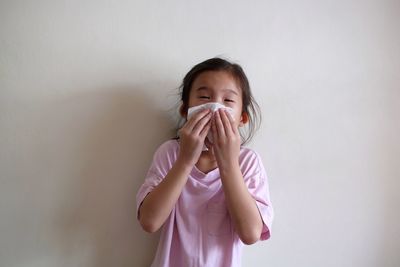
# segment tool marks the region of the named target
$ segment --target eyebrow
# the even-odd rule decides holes
[[[202,86],[198,88],[197,87],[196,91],[206,91],[210,89],[211,88],[204,86]],[[222,89],[223,91],[227,91],[236,95],[238,95],[238,94],[235,90],[227,88],[226,89]]]

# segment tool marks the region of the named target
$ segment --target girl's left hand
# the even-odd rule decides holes
[[[211,128],[213,139],[213,143],[212,147],[214,155],[216,158],[218,166],[222,171],[237,166],[239,163],[239,155],[240,151],[241,139],[238,129],[231,115],[226,110],[220,109],[215,112],[211,124]]]

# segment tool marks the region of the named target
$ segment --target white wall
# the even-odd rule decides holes
[[[251,144],[263,157],[270,179],[271,194],[276,213],[271,240],[246,247],[242,266],[307,267],[400,266],[399,180],[400,86],[400,1],[394,1],[228,1],[0,1],[0,7],[0,266],[14,267],[115,266],[149,266],[158,237],[142,233],[135,219],[135,194],[146,172],[155,148],[172,135],[175,122],[176,89],[184,75],[195,63],[220,54],[239,62],[245,68],[264,116],[262,127]]]

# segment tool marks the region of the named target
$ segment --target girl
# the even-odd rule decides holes
[[[219,58],[211,58],[193,67],[184,78],[181,87],[181,101],[180,113],[186,121],[179,131],[179,137],[165,142],[156,151],[146,178],[137,195],[137,216],[143,229],[147,232],[152,233],[163,227],[156,255],[152,267],[232,267],[241,265],[241,251],[243,244],[252,244],[259,240],[269,239],[273,214],[265,170],[258,154],[252,150],[241,146],[245,142],[253,135],[257,119],[256,104],[252,96],[247,78],[240,66]],[[249,124],[250,130],[247,136],[241,136],[239,128]],[[213,103],[217,106],[216,111],[200,107],[207,103]],[[201,110],[188,117],[188,114],[193,108]]]

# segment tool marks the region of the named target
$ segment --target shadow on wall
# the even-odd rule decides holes
[[[145,93],[152,90],[148,88],[114,88],[110,90],[96,90],[82,95],[78,95],[62,101],[64,106],[62,112],[70,112],[81,125],[75,125],[80,142],[71,157],[74,157],[72,167],[77,168],[75,177],[70,177],[67,189],[68,193],[58,217],[60,229],[57,230],[62,247],[63,259],[71,266],[107,267],[114,266],[122,267],[149,266],[154,256],[159,235],[149,235],[142,230],[136,218],[136,206],[135,197],[138,190],[143,181],[155,150],[162,142],[173,137],[176,123],[170,114],[166,114],[165,110],[155,110],[150,95]]]

